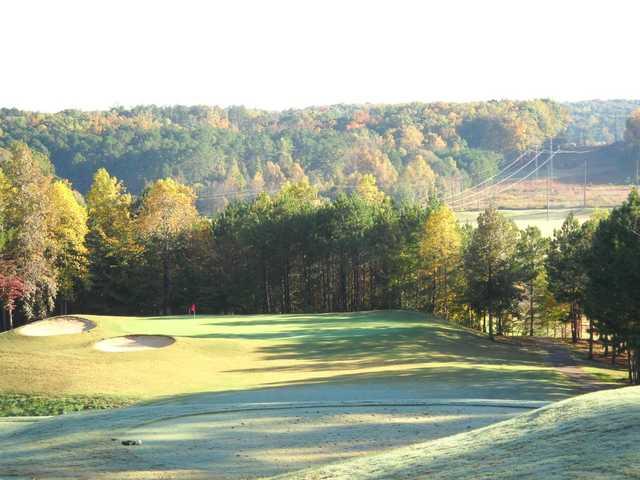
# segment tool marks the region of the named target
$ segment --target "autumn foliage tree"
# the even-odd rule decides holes
[[[61,301],[62,313],[67,313],[68,302],[75,300],[81,289],[85,288],[88,270],[88,251],[86,247],[85,240],[88,230],[87,224],[88,216],[84,202],[79,194],[73,191],[68,182],[60,181],[54,181],[51,186],[50,196],[55,214],[50,217],[50,225],[55,251],[55,263],[57,271],[58,291]]]
[[[141,200],[141,206],[136,221],[138,231],[146,245],[148,257],[157,259],[162,268],[161,272],[162,284],[161,295],[162,301],[160,310],[164,313],[170,313],[169,299],[172,286],[172,263],[178,243],[182,235],[194,227],[199,217],[195,205],[195,195],[192,189],[172,179],[162,179],[153,183],[144,193]]]
[[[2,300],[4,309],[8,314],[9,318],[9,323],[8,325],[9,329],[13,329],[13,315],[16,305],[16,301],[20,299],[25,295],[27,287],[24,282],[20,277],[13,275],[6,275],[0,274],[0,300]]]
[[[142,248],[137,240],[132,208],[133,199],[131,195],[125,192],[124,186],[104,169],[100,169],[95,174],[93,184],[87,196],[88,230],[86,238],[89,262],[89,287],[85,294],[84,304],[89,303],[99,310],[118,311],[130,302],[133,291],[129,288],[134,277],[132,265],[140,261]]]
[[[422,233],[420,245],[420,256],[426,276],[432,283],[431,291],[432,295],[430,303],[435,313],[442,314],[445,318],[449,318],[450,306],[456,292],[450,289],[452,273],[459,268],[462,252],[462,240],[460,230],[455,215],[451,209],[446,206],[440,206],[430,212],[425,223]]]
[[[637,147],[640,147],[640,108],[634,111],[627,120],[626,124],[625,137],[625,141]]]
[[[5,245],[4,252],[5,259],[12,261],[15,266],[16,274],[24,283],[24,293],[22,297],[21,306],[26,318],[42,317],[53,308],[58,289],[55,252],[56,247],[50,227],[51,218],[57,214],[54,210],[50,194],[52,179],[45,168],[46,158],[21,143],[14,143],[8,151],[0,151],[2,159],[2,168],[11,186],[11,194],[7,197],[5,228],[13,232]]]

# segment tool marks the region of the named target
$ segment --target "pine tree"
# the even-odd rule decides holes
[[[586,240],[585,233],[574,215],[570,213],[559,230],[554,231],[554,235],[551,241],[546,266],[550,288],[558,302],[567,303],[569,310],[569,319],[571,326],[572,340],[575,344],[580,337],[583,297],[587,279],[583,258]]]
[[[614,209],[608,218],[599,222],[594,232],[589,256],[585,258],[585,267],[588,278],[585,294],[585,309],[590,318],[594,318],[599,332],[610,334],[616,339],[625,343],[628,351],[629,381],[634,384],[640,384],[640,293],[637,288],[640,283],[640,197],[637,190],[633,190],[626,201],[619,207]]]
[[[540,295],[536,288],[540,283],[540,278],[544,272],[544,263],[548,246],[548,241],[542,237],[540,230],[534,226],[530,226],[520,232],[520,236],[516,250],[516,260],[522,276],[522,280],[525,285],[528,304],[528,312],[529,326],[523,328],[524,333],[528,332],[529,336],[534,336],[534,322],[536,315],[536,300]]]
[[[467,277],[467,298],[469,303],[488,315],[488,331],[490,338],[494,339],[494,318],[498,320],[498,334],[502,334],[502,316],[512,308],[514,304],[519,298],[519,293],[515,285],[519,279],[514,257],[518,236],[518,230],[514,223],[503,216],[495,208],[491,207],[478,216],[478,228],[474,230],[470,243],[464,255],[465,272]]]

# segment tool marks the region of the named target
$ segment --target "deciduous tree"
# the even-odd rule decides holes
[[[172,262],[181,234],[194,227],[199,217],[195,205],[195,194],[191,188],[170,178],[156,181],[143,193],[140,211],[136,222],[140,233],[145,242],[148,253],[157,258],[162,266],[161,274],[162,278],[162,312],[166,314],[170,313],[170,305],[171,283],[173,266]]]
[[[450,278],[453,271],[459,267],[462,253],[461,248],[462,244],[461,233],[454,214],[452,210],[443,205],[430,212],[424,225],[420,242],[420,255],[426,275],[432,282],[432,296],[431,303],[433,310],[448,319],[449,315],[450,305],[456,293],[451,291],[449,287]]]
[[[11,194],[7,200],[6,213],[6,228],[13,232],[5,248],[5,259],[12,261],[15,266],[15,273],[24,283],[24,293],[20,304],[27,319],[44,316],[53,309],[58,287],[50,225],[50,219],[53,214],[53,208],[50,195],[51,177],[47,175],[46,160],[41,154],[33,153],[24,143],[13,143],[9,151],[2,152],[2,168],[12,186]]]

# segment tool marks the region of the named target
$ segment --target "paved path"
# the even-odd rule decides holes
[[[547,360],[558,370],[579,386],[580,393],[585,393],[612,388],[616,388],[618,385],[608,382],[603,382],[594,376],[585,371],[573,355],[567,346],[553,339],[541,337],[534,337],[527,340],[548,353]]]

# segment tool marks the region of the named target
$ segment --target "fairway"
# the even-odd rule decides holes
[[[51,478],[152,478],[256,478],[301,470],[442,438],[492,424],[580,392],[581,384],[550,363],[546,353],[504,342],[492,343],[483,335],[414,311],[376,311],[372,312],[307,315],[198,316],[136,318],[85,316],[96,327],[74,335],[26,336],[13,332],[0,335],[0,353],[7,372],[0,379],[2,392],[50,395],[122,395],[148,401],[127,408],[71,414],[38,421],[34,418],[0,420],[0,463],[7,474]],[[121,347],[101,350],[99,346],[113,337]],[[141,446],[126,447],[120,442],[130,439],[143,441]]]
[[[419,313],[403,311],[380,311],[359,313],[300,315],[134,317],[83,316],[97,327],[75,335],[27,337],[14,332],[0,334],[0,356],[5,370],[0,379],[0,391],[13,393],[111,395],[148,399],[162,396],[206,392],[225,392],[245,401],[270,400],[275,396],[322,398],[346,397],[351,400],[372,398],[495,398],[545,400],[563,398],[573,392],[571,382],[544,361],[544,355],[490,342],[482,335]],[[162,348],[134,349],[127,351],[102,351],[97,348],[107,339],[132,335],[161,335],[176,339]]]

